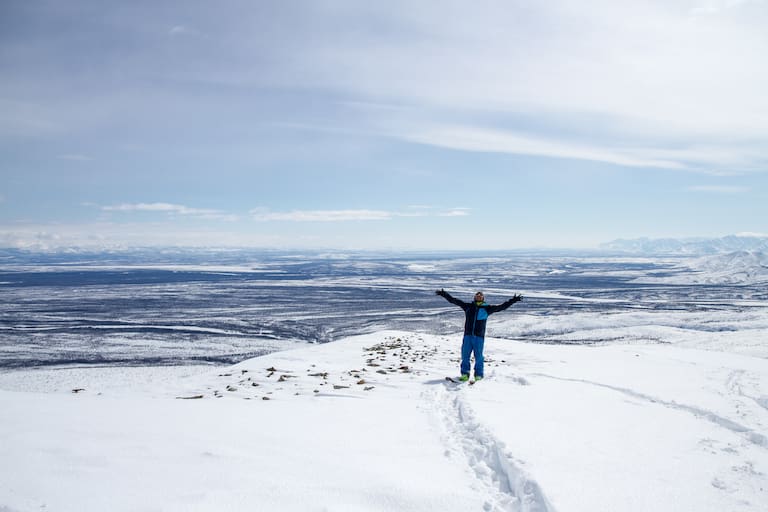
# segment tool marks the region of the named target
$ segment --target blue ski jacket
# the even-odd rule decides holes
[[[476,302],[465,302],[455,298],[443,290],[441,290],[436,293],[443,297],[449,302],[462,308],[465,313],[465,318],[464,335],[472,335],[483,338],[485,337],[487,319],[489,315],[506,309],[516,302],[521,300],[520,296],[516,296],[498,305],[490,305],[484,302],[480,303]]]

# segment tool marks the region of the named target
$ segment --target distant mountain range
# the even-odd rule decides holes
[[[672,238],[654,239],[645,238],[631,239],[620,239],[605,243],[599,247],[604,250],[655,255],[688,255],[692,256],[722,254],[745,251],[750,252],[768,252],[768,236],[729,235],[721,238],[690,238],[676,239]]]

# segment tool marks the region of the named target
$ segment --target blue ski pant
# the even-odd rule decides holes
[[[474,373],[476,378],[484,376],[484,358],[483,354],[484,342],[484,338],[482,337],[471,335],[465,335],[463,339],[461,351],[461,367],[460,365],[461,374],[466,375],[470,374],[470,357],[472,353],[474,353],[475,363]]]

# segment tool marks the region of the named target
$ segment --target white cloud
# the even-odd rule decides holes
[[[338,210],[295,210],[287,212],[275,212],[262,208],[258,208],[251,211],[252,218],[257,221],[326,222],[373,221],[383,221],[398,218],[429,217],[452,217],[469,215],[470,208],[453,208],[446,211],[427,206],[410,206],[404,210],[396,211],[358,209]]]
[[[691,8],[691,13],[694,14],[711,15],[721,13],[725,11],[743,6],[750,3],[755,3],[754,0],[708,0]],[[757,0],[758,4],[763,0]]]
[[[495,151],[603,161],[624,165],[684,169],[695,156],[693,170],[722,166],[724,158],[734,167],[763,170],[768,153],[768,94],[768,68],[763,64],[768,47],[764,29],[768,16],[763,4],[728,1],[712,4],[719,9],[727,7],[729,16],[695,16],[690,13],[696,3],[644,2],[593,0],[585,4],[561,0],[519,9],[508,2],[490,0],[477,5],[450,3],[438,9],[430,2],[374,13],[405,32],[403,37],[390,37],[377,30],[353,40],[331,36],[302,53],[301,66],[291,76],[313,85],[334,89],[360,99],[360,104],[422,105],[450,125],[468,124],[457,119],[472,119],[475,135],[489,136],[490,142],[456,133],[455,125],[426,133],[393,109],[367,108],[370,118],[383,123],[397,116],[394,136],[469,151]],[[500,141],[499,130],[481,122],[484,117],[503,122],[510,130]],[[595,119],[602,119],[601,137],[588,137],[589,146],[578,139],[595,132]],[[701,142],[698,152],[686,149]],[[715,142],[716,152],[704,150]]]
[[[280,221],[303,222],[336,222],[359,221],[386,220],[392,219],[395,214],[391,212],[378,210],[354,209],[348,210],[295,210],[288,212],[273,212],[257,209],[251,211],[254,220],[261,221]]]
[[[200,35],[199,31],[195,29],[185,25],[175,25],[169,29],[168,34],[171,36],[191,36]]]
[[[627,166],[682,169],[686,166],[678,160],[670,158],[670,152],[636,149],[619,149],[569,142],[564,140],[539,138],[505,131],[464,126],[455,126],[445,125],[428,127],[403,135],[404,139],[423,144],[468,151],[519,154],[598,161]]]
[[[440,216],[445,217],[461,217],[470,215],[471,208],[457,207],[459,208],[454,208],[447,211],[441,213]]]
[[[101,209],[107,212],[160,212],[184,216],[191,216],[211,220],[235,221],[239,218],[235,215],[227,214],[218,210],[208,209],[191,208],[186,206],[168,203],[126,203],[118,205],[102,206]]]
[[[688,187],[688,190],[696,192],[714,193],[721,194],[739,194],[747,192],[750,190],[749,188],[740,186],[716,185],[700,185],[698,186],[694,186]]]
[[[57,156],[58,159],[72,161],[78,161],[85,162],[95,160],[91,157],[86,155],[80,154],[63,154]]]

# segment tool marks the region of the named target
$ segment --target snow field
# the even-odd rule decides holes
[[[540,345],[490,338],[486,341],[486,379],[473,386],[447,383],[444,377],[457,375],[460,337],[386,331],[327,344],[271,354],[228,367],[163,377],[149,373],[144,385],[115,386],[122,370],[104,371],[80,385],[74,376],[35,384],[35,372],[15,372],[0,379],[0,508],[1,512],[135,510],[432,511],[592,512],[607,511],[762,511],[768,509],[768,365],[765,358],[662,344],[581,346]],[[50,393],[22,391],[13,381],[39,391],[56,382]]]

